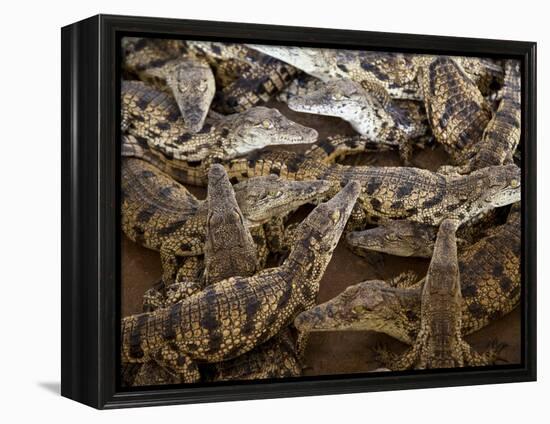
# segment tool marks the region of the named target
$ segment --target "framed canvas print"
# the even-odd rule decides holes
[[[99,15],[62,28],[62,395],[97,408],[107,408],[525,381],[536,379],[536,159],[536,116],[535,43],[212,22]]]

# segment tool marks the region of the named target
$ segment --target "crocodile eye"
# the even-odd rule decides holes
[[[198,84],[197,86],[197,90],[202,92],[206,91],[208,85],[206,80],[201,80]]]
[[[262,122],[262,126],[266,129],[270,129],[273,128],[273,123],[269,120],[263,120]]]
[[[281,196],[282,196],[283,192],[281,191],[274,191],[270,193],[271,196],[277,198]]]
[[[400,239],[398,235],[394,233],[389,233],[385,235],[384,238],[389,241],[398,241]]]
[[[335,100],[341,100],[343,97],[344,96],[340,93],[336,93],[332,94],[332,99]]]

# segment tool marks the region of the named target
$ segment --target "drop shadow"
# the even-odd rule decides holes
[[[57,395],[60,395],[60,382],[56,381],[54,382],[38,382],[37,385],[43,389]]]

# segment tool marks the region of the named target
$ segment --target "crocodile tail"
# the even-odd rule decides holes
[[[330,164],[337,160],[349,155],[367,152],[377,152],[390,150],[397,145],[389,144],[382,144],[375,142],[364,136],[356,135],[358,136],[339,136],[329,137],[326,139],[315,143],[303,154],[306,158],[326,164]]]

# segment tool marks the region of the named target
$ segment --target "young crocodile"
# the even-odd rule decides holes
[[[148,248],[160,251],[164,274],[164,281],[168,283],[174,281],[177,264],[176,256],[195,256],[203,253],[207,224],[208,207],[207,202],[199,201],[177,182],[145,161],[131,158],[123,158],[121,177],[122,207],[122,229],[131,240]],[[246,220],[247,226],[257,227],[268,222],[275,216],[284,216],[303,204],[318,201],[326,195],[331,186],[329,182],[320,181],[300,182],[284,181],[274,175],[260,178],[254,178],[235,186],[235,196]]]
[[[252,153],[246,158],[237,158],[223,164],[232,182],[242,181],[252,177],[273,174],[292,181],[325,180],[344,184],[348,181],[357,180],[363,185],[358,204],[363,213],[375,219],[405,219],[437,226],[446,217],[454,217],[464,222],[485,211],[519,201],[520,195],[520,170],[516,165],[494,166],[478,170],[468,175],[450,175],[440,174],[423,169],[408,167],[385,167],[351,166],[329,163],[341,150],[348,151],[364,147],[363,139],[356,137],[321,141],[304,154],[267,148]],[[131,139],[126,139],[123,148],[129,150],[127,154],[143,158],[151,162],[180,181],[200,185],[204,183],[203,170],[186,167],[184,161],[161,160]]]
[[[218,163],[210,167],[207,197],[206,241],[204,247],[204,277],[206,285],[234,276],[247,277],[253,275],[259,268],[254,241],[236,199],[235,194],[224,168]]]
[[[231,113],[242,112],[259,103],[268,100],[288,83],[298,72],[294,67],[237,43],[230,43],[125,37],[122,41],[124,52],[123,66],[128,75],[132,77],[136,76],[147,81],[151,80],[151,74],[156,74],[159,69],[168,68],[175,62],[188,61],[207,63],[212,69],[218,89],[212,107],[222,113]]]
[[[463,340],[462,331],[462,301],[456,239],[455,235],[458,225],[458,221],[444,220],[439,228],[432,259],[422,288],[421,301],[420,330],[411,349],[398,357],[387,356],[386,366],[394,370],[408,369],[445,368],[463,367],[465,365],[487,365],[491,362],[488,354],[485,358],[472,351],[471,347]]]
[[[147,82],[161,90],[166,91],[173,96],[181,114],[181,118],[186,132],[195,133],[201,130],[206,118],[216,91],[215,80],[209,65],[205,60],[183,57],[178,51],[174,52],[150,40],[128,37],[124,37],[122,41],[123,51],[123,67],[125,71],[137,76],[142,80]]]
[[[183,382],[194,382],[200,378],[196,362],[217,362],[237,357],[268,340],[290,324],[298,313],[313,306],[319,287],[319,282],[337,244],[360,190],[359,184],[351,182],[329,201],[316,207],[300,225],[297,231],[298,236],[289,256],[280,267],[263,270],[249,278],[236,277],[221,281],[169,307],[124,318],[121,325],[122,363],[142,363],[154,358],[161,365],[174,369]]]
[[[298,70],[289,64],[254,50],[242,44],[198,41],[186,41],[187,46],[194,54],[207,60],[215,67],[220,68],[219,64],[230,64],[233,77],[228,79],[228,83],[217,92],[214,107],[222,113],[229,113],[242,112],[258,104],[269,100],[287,85],[298,74]]]
[[[202,282],[184,281],[179,280],[180,287],[169,287],[167,299],[159,292],[161,306],[169,306],[213,283],[235,276],[246,277],[253,275],[258,269],[259,264],[256,255],[256,248],[251,234],[245,224],[245,219],[236,201],[234,192],[223,167],[214,165],[210,168],[207,200],[208,210],[206,236],[204,248],[204,273]],[[217,381],[241,379],[252,379],[299,375],[300,369],[296,353],[293,348],[291,335],[286,331],[232,361],[212,364],[207,371],[211,380]],[[152,360],[142,365],[129,385],[173,384],[177,382],[176,373]],[[151,291],[147,291],[146,296],[152,296]]]
[[[409,54],[376,52],[335,49],[256,45],[248,45],[252,48],[286,62],[307,73],[326,82],[337,79],[350,79],[366,86],[373,86],[378,85],[394,98],[404,99],[423,100],[423,95],[417,79],[419,64],[416,59],[423,57],[432,60],[435,56],[425,56]],[[459,64],[461,68],[471,80],[475,82],[485,94],[499,84],[503,75],[502,67],[495,61],[488,59],[461,57],[452,56],[452,60]]]
[[[271,144],[295,144],[312,143],[317,140],[318,134],[316,130],[302,126],[284,117],[278,110],[264,107],[254,107],[242,113],[217,117],[204,124],[199,132],[192,134],[187,130],[187,126],[172,96],[138,81],[122,81],[122,129],[158,154],[167,158],[187,161],[190,167],[197,166],[200,161],[211,163],[214,159],[228,160]]]
[[[431,258],[433,254],[433,249],[437,234],[437,227],[406,220],[391,220],[379,223],[376,227],[361,231],[350,232],[346,236],[347,243],[352,251],[360,255],[364,255],[365,251],[373,251],[398,256]],[[457,232],[459,247],[464,244],[470,245],[499,221],[502,214],[500,208],[488,211],[480,217],[475,217],[460,227]]]
[[[424,99],[424,103],[434,136],[446,149],[456,164],[465,164],[475,152],[479,145],[484,130],[491,118],[491,108],[476,85],[469,78],[457,62],[449,57],[440,56],[434,57],[420,57],[415,59],[419,66],[419,82]]]
[[[343,79],[329,82],[312,92],[288,99],[289,108],[299,112],[312,113],[338,117],[348,121],[357,132],[375,142],[393,144],[399,147],[402,157],[407,161],[412,150],[412,139],[424,135],[427,131],[427,127],[422,121],[416,122],[406,115],[407,110],[401,110],[393,100],[386,96],[378,96],[371,91],[365,90],[362,85],[352,80]]]
[[[461,278],[462,308],[462,334],[467,335],[479,330],[494,321],[510,312],[519,304],[521,289],[520,264],[521,242],[521,216],[518,205],[514,205],[506,223],[493,229],[489,235],[463,250],[458,257],[458,264]],[[368,330],[383,332],[407,344],[413,344],[420,327],[421,282],[415,287],[408,288],[392,287],[384,281],[367,281],[349,287],[336,297],[301,314],[295,319],[295,326],[301,331]]]
[[[299,95],[292,96],[288,101],[289,108],[296,111],[339,117],[349,122],[357,132],[379,142],[395,142],[404,139],[422,136],[426,133],[427,127],[422,121],[416,122],[412,120],[406,115],[406,111],[401,110],[393,100],[384,96],[381,98],[374,93],[366,90],[358,83],[351,80],[344,79],[333,81],[323,84],[315,90]]]
[[[485,129],[479,147],[475,155],[460,172],[465,173],[488,166],[498,165],[512,161],[513,156],[520,141],[521,131],[521,87],[520,62],[515,60],[507,60],[505,63],[505,77],[502,92],[502,96],[497,110],[493,117]]]

